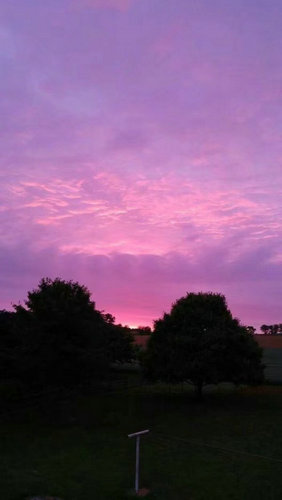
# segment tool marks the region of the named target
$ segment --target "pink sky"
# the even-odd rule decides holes
[[[77,280],[89,288],[98,308],[111,313],[123,324],[150,325],[178,298],[191,291],[213,291],[225,294],[233,314],[246,324],[282,322],[281,298],[282,294],[282,45],[281,29],[282,5],[281,0],[202,0],[42,0],[5,0],[0,4],[1,182],[0,307],[11,309],[11,304],[25,299],[28,291],[35,287],[43,276]]]

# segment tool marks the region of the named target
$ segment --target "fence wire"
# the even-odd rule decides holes
[[[244,456],[250,458],[254,458],[278,463],[282,463],[282,459],[268,456],[261,454],[249,452],[228,447],[224,447],[218,444],[212,444],[189,439],[173,435],[164,434],[156,431],[152,433],[152,439],[165,449],[176,447],[174,448],[178,448],[182,444],[182,451],[185,445],[188,453],[188,446],[191,447],[205,448],[213,451],[217,451],[221,452],[225,454],[231,454],[232,457],[237,456]]]

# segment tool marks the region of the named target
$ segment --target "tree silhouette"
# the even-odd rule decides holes
[[[15,306],[18,323],[21,329],[22,355],[19,364],[22,379],[31,384],[46,385],[72,385],[81,382],[88,382],[96,378],[100,379],[107,374],[111,361],[130,359],[132,355],[132,339],[122,327],[115,325],[113,316],[96,310],[88,289],[76,282],[63,280],[59,278],[52,280],[48,278],[43,278],[36,289],[29,292],[24,306],[20,305]]]
[[[261,363],[262,351],[251,334],[231,315],[223,295],[211,293],[190,293],[173,304],[171,312],[155,322],[155,328],[148,345],[148,350],[144,357],[143,362],[146,375],[152,380],[162,380],[170,382],[191,381],[200,397],[202,393],[202,389],[205,384],[227,381],[237,383],[257,383],[263,380],[263,367]]]

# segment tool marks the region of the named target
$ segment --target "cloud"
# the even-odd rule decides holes
[[[281,230],[279,197],[268,198],[267,190],[257,192],[246,184],[243,188],[218,188],[217,185],[187,179],[177,173],[164,174],[150,179],[143,174],[137,177],[131,173],[116,173],[109,169],[102,172],[95,172],[90,176],[51,178],[44,173],[35,181],[27,176],[21,180],[13,179],[2,189],[2,210],[0,214],[1,228],[0,233],[4,241],[16,244],[22,239],[30,238],[36,248],[46,248],[52,245],[65,252],[83,253],[87,255],[120,253],[163,255],[172,252],[188,253],[191,257],[206,248],[218,245],[226,246],[230,244],[230,260],[241,253],[260,247],[261,242],[266,241],[271,250],[273,260],[277,259],[277,247],[281,234]]]
[[[133,0],[79,0],[78,4],[80,8],[85,7],[89,7],[97,9],[112,9],[120,11],[127,11],[132,3]]]

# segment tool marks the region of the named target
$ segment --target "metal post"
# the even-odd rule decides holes
[[[135,492],[138,493],[139,489],[139,461],[140,443],[140,438],[139,434],[136,438],[136,463],[135,480]]]
[[[135,491],[137,495],[139,491],[139,472],[140,452],[140,436],[149,432],[149,430],[145,430],[143,431],[142,431],[131,434],[128,435],[129,438],[135,437],[136,439],[136,455],[135,474]]]

